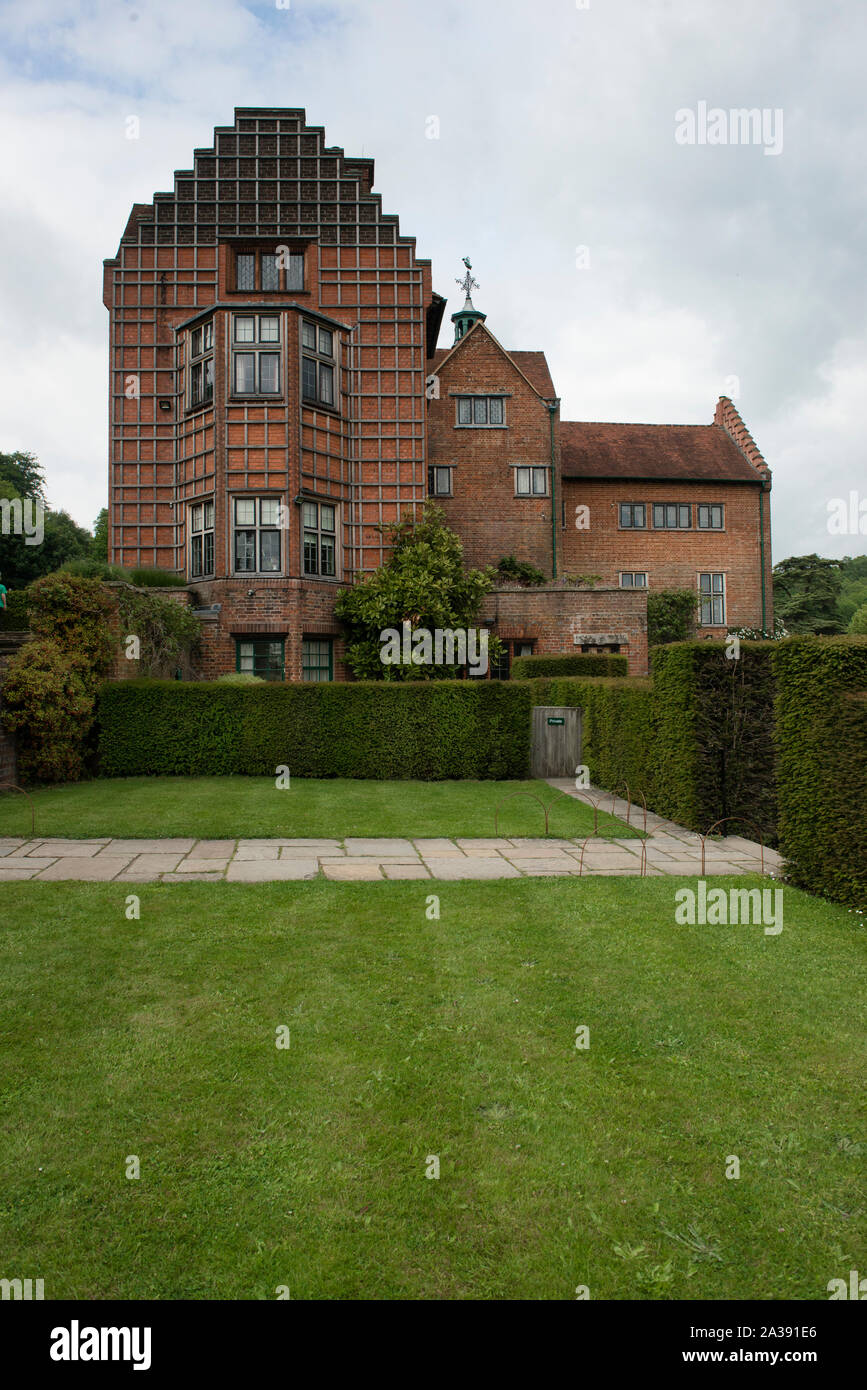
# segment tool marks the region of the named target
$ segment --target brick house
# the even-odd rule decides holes
[[[384,539],[377,528],[435,496],[462,539],[469,564],[495,563],[506,554],[530,562],[549,579],[542,589],[499,586],[486,601],[482,619],[507,643],[507,661],[524,651],[621,650],[636,673],[645,671],[647,587],[689,586],[703,594],[702,619],[709,633],[770,622],[770,473],[731,402],[722,398],[712,425],[695,427],[564,423],[545,355],[502,348],[472,302],[469,271],[451,347],[436,348],[446,301],[433,288],[431,267],[372,190],[373,160],[349,158],[297,109],[243,109],[174,177],[174,189],[133,207],[115,258],[104,262],[104,300],[110,316],[109,548],[111,561],[126,566],[156,565],[185,575],[204,624],[203,676],[239,669],[288,680],[346,678],[333,604],[339,587],[382,563]],[[572,574],[599,575],[592,588],[576,586]]]

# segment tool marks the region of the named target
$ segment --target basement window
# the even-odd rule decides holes
[[[281,681],[285,678],[284,641],[266,638],[236,639],[236,671],[254,675],[266,680]]]

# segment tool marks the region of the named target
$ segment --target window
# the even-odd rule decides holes
[[[451,466],[430,466],[428,470],[428,496],[452,496]]]
[[[197,578],[214,575],[214,502],[210,500],[203,503],[196,503],[190,509],[190,578]]]
[[[238,292],[269,292],[304,291],[304,257],[302,252],[294,252],[283,246],[274,251],[248,252],[237,252],[235,263],[235,287]]]
[[[547,479],[548,471],[546,467],[515,467],[515,496],[538,496],[547,494]]]
[[[699,573],[699,587],[701,614],[700,621],[702,626],[724,626],[726,621],[725,612],[725,575],[721,573]]]
[[[691,515],[691,508],[690,504],[657,503],[653,505],[653,523],[654,529],[690,529],[692,524]]]
[[[303,558],[303,572],[307,575],[320,575],[326,577],[334,577],[336,573],[336,507],[332,504],[304,501],[302,506]]]
[[[284,643],[283,639],[259,638],[251,639],[236,639],[236,671],[252,674],[267,680],[284,680]]]
[[[646,505],[634,503],[619,503],[619,524],[621,529],[646,529]]]
[[[333,680],[333,639],[313,638],[302,638],[302,681],[324,682]]]
[[[189,388],[188,403],[190,408],[203,405],[213,400],[214,376],[213,332],[213,320],[190,331],[189,337]]]
[[[250,315],[233,315],[233,394],[238,395],[278,395],[280,391],[280,315]]]
[[[724,504],[699,504],[697,510],[697,525],[699,529],[724,529]]]
[[[625,588],[647,588],[647,572],[620,572],[620,587]]]
[[[333,331],[303,319],[302,324],[302,395],[305,401],[330,407],[335,407],[335,344]]]
[[[234,570],[235,574],[252,573],[278,573],[281,569],[281,504],[278,499],[251,497],[234,499]]]
[[[502,653],[498,659],[490,661],[490,674],[492,679],[505,680],[510,678],[511,663],[515,658],[533,655],[534,640],[521,639],[501,641]]]
[[[463,396],[457,398],[457,426],[470,427],[505,427],[505,399],[501,396]]]

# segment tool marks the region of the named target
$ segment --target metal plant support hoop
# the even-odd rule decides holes
[[[764,845],[762,834],[754,823],[740,816],[726,816],[715,822],[701,837],[701,876],[705,875],[705,841],[717,827],[731,820],[735,820],[742,824],[749,826],[754,832],[758,832],[757,841],[760,846],[760,853],[761,875],[764,876]]]

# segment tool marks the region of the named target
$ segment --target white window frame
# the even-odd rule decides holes
[[[232,314],[231,371],[231,396],[238,398],[259,397],[272,400],[282,399],[282,333],[279,313],[249,313],[237,312]],[[261,361],[263,357],[276,358],[277,370],[277,381],[275,389],[262,390],[262,368]],[[251,357],[253,361],[253,385],[251,389],[240,389],[238,385],[238,359],[242,357]],[[252,338],[239,336],[241,323],[252,325]],[[274,330],[266,325],[276,325],[276,337],[264,335]]]
[[[628,571],[630,572],[620,572],[619,577],[619,587],[626,589],[642,589],[646,591],[648,588],[648,572]],[[642,583],[635,583],[635,579],[640,576],[643,581]],[[631,582],[626,583],[627,576]]]
[[[548,496],[548,475],[549,469],[547,465],[512,465],[514,473],[514,496],[529,499]],[[526,488],[522,489],[520,485],[522,473],[528,475]],[[542,489],[536,486],[541,474]]]
[[[283,520],[285,503],[281,497],[268,494],[232,494],[230,518],[232,575],[244,577],[253,575],[264,576],[283,575],[287,560]],[[239,532],[254,532],[254,565],[250,568],[238,566],[237,536]],[[278,564],[276,568],[262,568],[262,537],[264,533],[271,534],[276,533],[278,537]],[[253,522],[245,522],[238,519],[238,504],[253,504]],[[276,522],[262,520],[262,503],[275,504],[277,511]]]
[[[215,573],[215,546],[214,503],[213,497],[193,502],[188,508],[189,528],[189,573],[191,579],[201,579],[213,577]],[[198,563],[194,558],[198,552]],[[208,549],[210,553],[208,566]]]
[[[704,627],[725,627],[727,623],[727,576],[725,572],[714,572],[705,571],[697,573],[697,585],[700,609],[699,626]],[[718,622],[714,616],[714,607],[718,602],[721,606],[721,616]],[[706,575],[710,579],[710,590],[702,590],[702,580]],[[711,621],[705,621],[705,603],[710,603]],[[721,580],[721,588],[714,589],[714,580]]]

